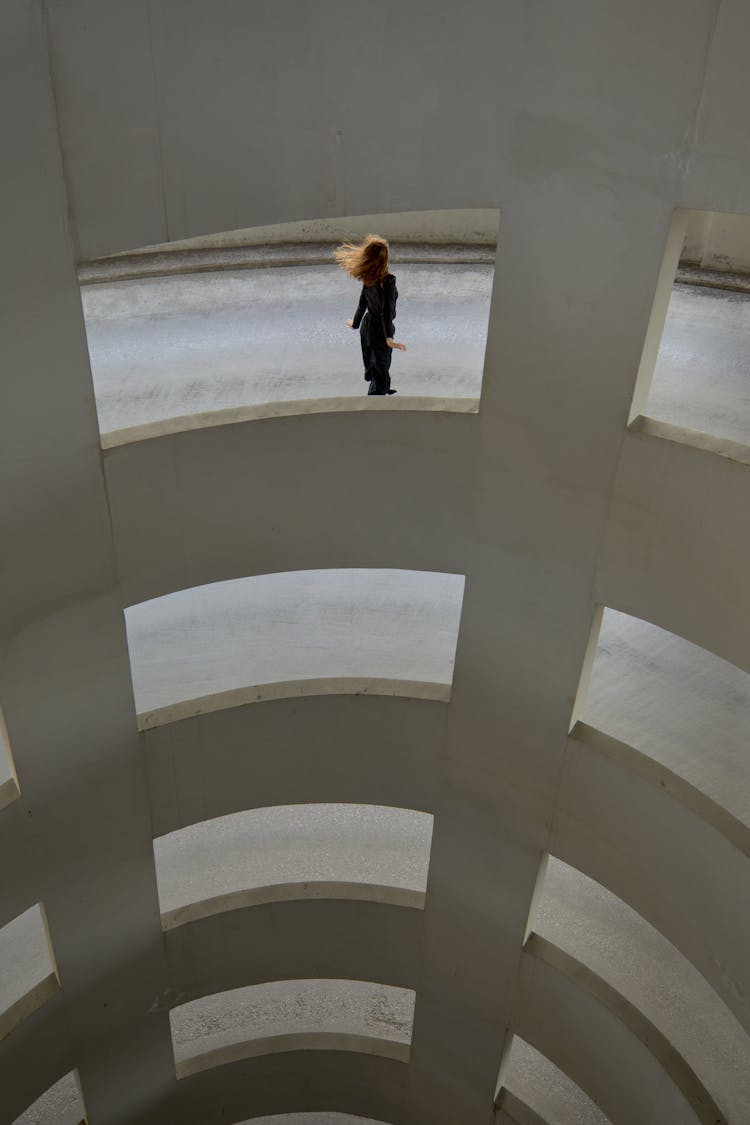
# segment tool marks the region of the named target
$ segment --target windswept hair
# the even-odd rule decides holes
[[[373,285],[383,281],[389,271],[389,245],[386,239],[373,234],[367,234],[360,244],[345,242],[334,251],[334,256],[338,264],[352,277],[367,285]]]

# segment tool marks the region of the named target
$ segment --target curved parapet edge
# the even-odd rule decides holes
[[[14,777],[10,777],[0,783],[0,811],[7,807],[20,797],[20,790]]]
[[[369,902],[423,910],[426,896],[424,891],[390,885],[321,880],[293,883],[289,882],[249,888],[197,901],[162,913],[161,918],[162,930],[166,932],[196,921],[216,915],[249,907],[282,902],[310,900],[335,900]]]
[[[750,828],[716,801],[666,766],[629,744],[616,739],[595,727],[580,721],[573,726],[569,737],[588,746],[604,757],[627,766],[629,771],[658,787],[692,813],[699,817],[744,855],[750,858]]]
[[[181,701],[137,715],[138,730],[145,731],[181,720],[252,703],[328,695],[368,695],[407,698],[440,702],[449,702],[452,685],[441,683],[379,678],[353,678],[335,677],[330,678],[292,679],[272,683],[251,685]]]
[[[330,1051],[369,1054],[400,1062],[409,1062],[410,1045],[393,1039],[338,1032],[300,1032],[252,1038],[186,1057],[175,1064],[178,1080],[206,1070],[228,1064],[265,1055],[302,1051]]]
[[[687,445],[716,455],[737,463],[750,466],[750,446],[730,439],[718,437],[706,432],[690,429],[671,423],[661,421],[639,413],[627,427],[631,432],[679,444]]]
[[[549,1125],[548,1121],[530,1107],[527,1103],[512,1093],[507,1087],[501,1086],[495,1101],[495,1109],[501,1111],[519,1125]]]
[[[60,991],[60,984],[56,971],[53,970],[16,1001],[0,1013],[0,1041],[10,1035],[20,1023],[39,1009],[48,1000]]]
[[[548,940],[533,932],[525,942],[524,953],[545,963],[570,980],[574,985],[585,990],[624,1024],[637,1040],[649,1050],[695,1113],[702,1125],[727,1125],[726,1119],[707,1090],[684,1058],[640,1010],[590,968]]]
[[[399,395],[397,399],[363,395],[359,396],[337,396],[314,399],[286,400],[235,407],[156,420],[116,430],[101,432],[101,446],[104,451],[124,445],[156,439],[164,436],[197,430],[215,428],[245,422],[326,413],[358,413],[368,411],[406,413],[410,412],[476,414],[479,410],[480,399],[476,397],[436,397]]]

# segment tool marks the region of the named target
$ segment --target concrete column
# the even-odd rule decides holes
[[[512,1024],[518,960],[594,610],[594,576],[617,464],[680,176],[679,162],[663,155],[678,152],[699,93],[711,12],[695,2],[675,22],[676,8],[666,4],[614,24],[598,3],[577,4],[575,21],[568,8],[541,2],[529,5],[529,55],[523,61],[515,131],[502,183],[500,240],[488,342],[472,498],[475,536],[465,569],[466,585],[449,719],[451,771],[437,803],[426,911],[423,992],[417,1004],[409,1092],[411,1116],[439,1125],[485,1125],[508,1027]],[[607,99],[591,100],[583,123],[574,108],[598,81],[607,87]],[[650,39],[669,43],[670,62],[641,48]],[[634,141],[625,121],[649,122]],[[450,1088],[449,1073],[464,1075],[462,1090]],[[639,67],[639,83],[633,82],[629,58]]]
[[[4,143],[0,331],[3,342],[3,404],[0,413],[2,567],[0,574],[0,693],[20,784],[20,799],[3,811],[3,863],[12,867],[10,912],[19,907],[18,886],[24,886],[28,904],[44,902],[62,987],[62,1017],[53,1026],[67,1047],[57,1069],[79,1067],[91,1125],[125,1123],[146,1104],[164,1125],[159,1110],[174,1079],[166,1014],[155,1014],[162,980],[162,957],[146,789],[129,680],[127,654],[76,273],[67,222],[67,203],[49,75],[41,4],[32,0],[10,0],[4,5],[0,99]],[[21,1027],[0,1044],[1,1121],[9,1122],[44,1090],[30,1087],[28,1065],[19,1065],[14,1046]],[[56,1002],[34,1014],[40,1045],[49,1038],[44,1027],[61,1006]],[[4,895],[0,890],[0,922],[9,921]]]

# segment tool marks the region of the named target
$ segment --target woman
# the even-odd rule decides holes
[[[336,260],[349,275],[362,282],[362,290],[354,318],[345,323],[354,330],[359,327],[364,367],[364,379],[369,382],[368,395],[382,395],[398,393],[390,384],[390,368],[392,349],[406,351],[406,345],[393,340],[397,298],[396,277],[389,272],[389,245],[385,239],[372,234],[366,236],[361,244],[344,243],[333,252]]]

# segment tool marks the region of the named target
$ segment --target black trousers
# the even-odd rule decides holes
[[[386,395],[390,387],[390,369],[392,354],[392,349],[388,346],[382,333],[374,330],[368,330],[367,322],[369,318],[366,315],[360,328],[360,338],[364,367],[364,379],[369,382],[368,395]]]

